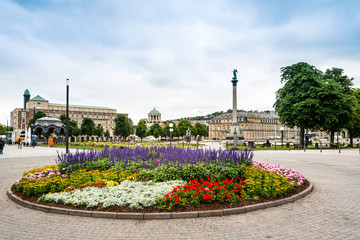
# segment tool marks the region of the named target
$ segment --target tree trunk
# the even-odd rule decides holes
[[[300,145],[303,146],[304,146],[304,137],[305,131],[304,127],[301,126],[300,129]]]
[[[333,144],[334,144],[334,138],[335,132],[334,131],[330,131],[330,143]]]
[[[350,140],[350,146],[353,147],[353,135],[351,131],[348,131]]]

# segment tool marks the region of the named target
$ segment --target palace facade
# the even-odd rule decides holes
[[[22,132],[27,131],[27,127],[29,120],[34,117],[34,112],[41,111],[45,113],[49,117],[60,118],[60,115],[66,114],[66,104],[51,103],[47,100],[38,95],[34,98],[30,98],[30,92],[26,89],[24,93],[24,104],[23,108],[18,108],[14,109],[11,113],[10,120],[11,125],[14,129],[15,136],[19,137]],[[106,107],[92,106],[73,105],[69,105],[69,118],[76,121],[78,125],[80,129],[83,118],[90,118],[94,120],[95,125],[99,124],[103,126],[104,131],[109,130],[111,136],[113,136],[113,130],[115,126],[115,118],[119,113],[114,109]],[[128,114],[123,114],[127,117],[128,117]]]
[[[283,140],[293,140],[297,138],[298,128],[289,128],[279,122],[278,114],[274,113],[270,113],[260,112],[255,111],[253,112],[237,112],[237,121],[242,132],[241,136],[243,136],[245,141],[250,140],[264,140],[270,137],[274,137],[281,138],[281,131],[283,128]],[[225,113],[221,115],[210,120],[209,125],[209,140],[225,140],[228,133],[229,129],[231,129],[232,117],[233,117],[232,113]]]

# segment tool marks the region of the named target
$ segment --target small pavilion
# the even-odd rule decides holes
[[[156,123],[161,123],[161,113],[157,110],[156,110],[154,106],[154,109],[149,112],[148,115],[148,122],[149,124]]]
[[[35,121],[34,132],[36,133],[38,129],[41,129],[41,131],[43,135],[49,131],[51,133],[55,133],[58,135],[65,134],[65,130],[66,128],[64,124],[60,120],[56,118],[47,117],[44,117],[40,118]]]

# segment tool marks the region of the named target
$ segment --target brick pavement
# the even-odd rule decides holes
[[[25,154],[9,147],[0,158],[0,239],[163,239],[360,239],[360,190],[358,183],[360,172],[360,155],[358,150],[343,150],[341,154],[334,150],[328,150],[321,153],[317,151],[290,151],[256,151],[254,160],[272,163],[277,163],[300,171],[311,180],[315,187],[311,194],[295,202],[278,207],[237,215],[217,217],[188,219],[152,220],[136,220],[102,219],[50,214],[21,207],[7,198],[6,190],[23,171],[53,163],[56,156],[56,149],[39,148],[31,149]]]

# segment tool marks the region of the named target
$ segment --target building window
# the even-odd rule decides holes
[[[22,117],[26,117],[26,112],[22,112]]]

